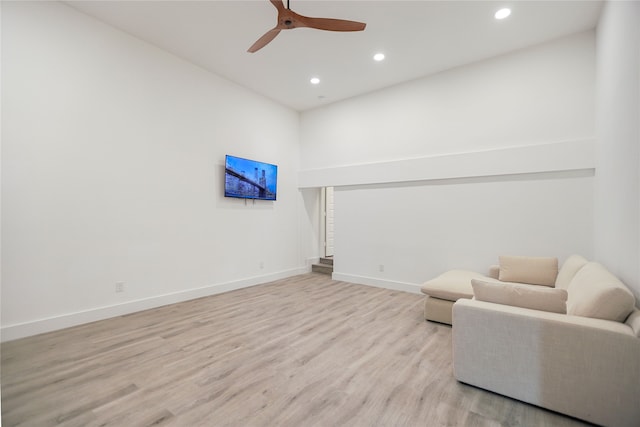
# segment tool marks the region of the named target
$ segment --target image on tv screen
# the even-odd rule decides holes
[[[269,200],[276,200],[277,184],[277,166],[272,164],[227,155],[225,163],[225,196],[230,197]]]

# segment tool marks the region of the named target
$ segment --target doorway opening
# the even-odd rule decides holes
[[[334,253],[334,187],[327,187],[323,189],[324,196],[323,199],[323,212],[324,234],[323,232],[324,240],[324,257],[333,257]]]
[[[321,189],[321,199],[320,203],[321,211],[320,231],[321,241],[320,259],[319,264],[313,264],[312,271],[328,274],[333,274],[334,238],[334,187],[325,187]]]

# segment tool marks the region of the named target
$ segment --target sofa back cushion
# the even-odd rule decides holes
[[[556,288],[564,289],[568,289],[569,285],[577,272],[585,265],[588,263],[588,260],[579,255],[572,255],[566,259],[561,268],[557,276],[555,284]]]
[[[577,272],[568,287],[567,313],[572,315],[624,322],[628,315],[634,310],[635,298],[629,289],[616,277],[600,264],[596,262],[589,262]]]
[[[499,281],[514,282],[554,287],[558,271],[558,262],[557,258],[543,257],[505,256],[499,256],[499,263],[500,268],[499,277]]]

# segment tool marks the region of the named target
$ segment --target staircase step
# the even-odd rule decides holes
[[[320,264],[331,265],[333,265],[334,264],[333,259],[333,257],[321,257],[320,260]]]
[[[312,271],[314,272],[331,275],[333,271],[333,267],[332,265],[322,264],[313,264],[312,267]]]

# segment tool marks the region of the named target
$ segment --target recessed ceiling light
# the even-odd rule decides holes
[[[318,77],[314,77],[310,79],[310,83],[314,85],[316,85],[320,83],[320,79]]]
[[[379,62],[385,59],[385,55],[382,53],[376,53],[373,57],[374,60]]]
[[[511,14],[511,10],[507,8],[504,8],[497,11],[494,16],[496,20],[497,19],[500,20],[506,18]]]

